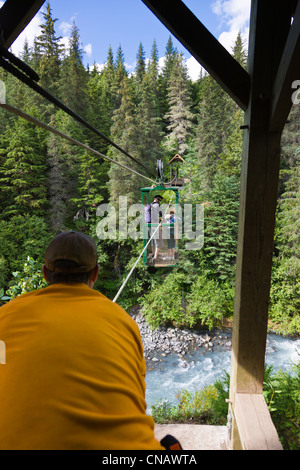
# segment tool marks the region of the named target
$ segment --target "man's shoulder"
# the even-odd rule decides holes
[[[29,300],[39,293],[39,292],[45,290],[43,289],[40,289],[21,294],[7,302],[7,303],[1,306],[1,311],[3,311],[10,308],[10,307],[18,305],[23,302]]]

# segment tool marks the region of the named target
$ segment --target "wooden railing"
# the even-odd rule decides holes
[[[282,446],[275,427],[273,423],[265,400],[262,394],[236,393],[234,407],[231,407],[231,411],[235,429],[235,436],[232,432],[231,448],[234,450],[236,449],[249,450],[282,450]]]

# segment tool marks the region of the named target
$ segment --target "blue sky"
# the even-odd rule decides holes
[[[63,38],[63,42],[67,44],[71,25],[74,19],[79,29],[82,45],[85,51],[84,62],[92,65],[95,61],[101,69],[106,60],[109,46],[111,46],[115,55],[119,45],[121,45],[124,55],[127,68],[129,72],[134,71],[137,51],[141,41],[148,58],[155,38],[162,64],[166,46],[170,33],[160,22],[141,0],[78,0],[50,0],[53,17],[58,19],[56,26],[57,34]],[[250,0],[184,0],[184,2],[222,44],[230,51],[239,30],[241,30],[244,38],[247,42],[249,28]],[[16,55],[21,51],[26,36],[31,45],[35,35],[39,34],[39,27],[43,16],[39,13],[12,46],[12,50]],[[189,52],[173,37],[174,46],[184,54],[191,78],[195,79],[199,76],[200,66],[191,56]],[[0,6],[4,2],[0,0]]]

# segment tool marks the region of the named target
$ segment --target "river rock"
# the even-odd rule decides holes
[[[137,324],[139,328],[144,348],[144,353],[147,358],[152,358],[155,362],[159,361],[159,354],[163,357],[168,354],[173,353],[183,356],[191,350],[196,350],[201,347],[205,346],[205,350],[211,351],[215,344],[228,348],[232,344],[228,340],[228,336],[220,335],[212,337],[205,332],[200,332],[193,330],[183,330],[178,328],[162,327],[152,330],[145,320],[138,306],[134,308],[131,310],[130,314]]]

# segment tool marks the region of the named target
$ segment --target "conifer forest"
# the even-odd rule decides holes
[[[202,204],[204,208],[204,246],[198,250],[186,250],[184,240],[179,240],[179,265],[172,268],[150,268],[139,262],[118,301],[128,312],[135,305],[141,306],[147,320],[152,326],[163,325],[209,328],[230,325],[233,309],[243,131],[243,112],[207,73],[202,73],[197,81],[190,80],[182,53],[174,47],[171,35],[163,51],[159,51],[154,39],[151,51],[145,51],[142,43],[138,45],[136,68],[132,74],[127,73],[122,45],[115,51],[109,48],[105,65],[100,72],[94,64],[84,65],[79,30],[74,22],[68,49],[62,47],[56,30],[51,8],[48,3],[41,31],[32,48],[26,43],[20,58],[39,74],[39,84],[124,150],[155,173],[157,160],[162,160],[167,175],[169,160],[178,153],[186,161],[181,167],[181,174],[186,183],[180,194],[180,204]],[[143,240],[120,237],[97,238],[97,207],[106,203],[118,208],[119,196],[127,196],[128,205],[141,203],[141,188],[151,184],[141,177],[22,119],[0,108],[0,298],[3,303],[22,292],[43,286],[41,268],[45,248],[54,235],[64,230],[80,230],[90,235],[97,241],[100,271],[96,288],[112,300],[143,248]],[[300,242],[300,186],[299,182],[300,130],[300,105],[293,104],[282,138],[282,151],[269,312],[269,327],[281,334],[299,334],[300,330]],[[6,85],[6,102],[118,162],[145,175],[140,166],[111,145],[1,68],[0,79]],[[239,33],[232,54],[246,68],[247,53]],[[164,65],[159,69],[159,58],[162,54],[165,58]]]

